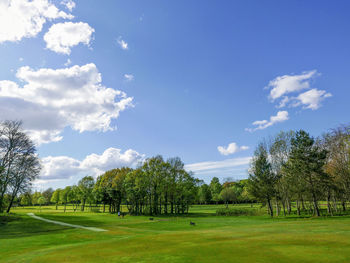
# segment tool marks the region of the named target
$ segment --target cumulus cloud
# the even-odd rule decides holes
[[[288,112],[286,111],[279,111],[275,116],[271,116],[270,119],[271,120],[259,120],[252,123],[254,126],[258,126],[255,128],[246,128],[246,131],[252,132],[258,130],[266,129],[266,128],[271,126],[277,123],[282,122],[283,122],[289,119]]]
[[[122,49],[124,50],[128,50],[128,43],[121,38],[123,37],[119,37],[117,40],[117,42]]]
[[[298,97],[296,97],[297,102],[293,105],[296,106],[302,104],[304,108],[315,110],[319,108],[321,106],[321,102],[325,99],[332,96],[332,94],[327,92],[323,90],[313,89],[310,90],[300,94]]]
[[[67,19],[72,19],[73,16],[60,10],[53,4],[47,0],[0,0],[0,43],[7,41],[19,41],[23,38],[35,37],[42,29],[47,20],[52,20],[60,18]]]
[[[61,133],[65,127],[70,127],[74,130],[81,132],[88,131],[103,131],[114,130],[111,126],[111,121],[119,116],[120,112],[132,106],[133,97],[128,97],[124,92],[103,86],[101,83],[101,75],[94,64],[87,64],[83,66],[73,66],[69,68],[57,69],[42,68],[38,70],[34,70],[28,67],[22,67],[18,70],[16,75],[18,79],[25,83],[21,88],[16,82],[5,80],[0,82],[0,119],[21,119],[24,123],[24,127],[31,135],[37,144],[46,143],[62,139]]]
[[[310,86],[310,81],[316,74],[317,72],[318,71],[315,70],[311,71],[305,72],[299,75],[286,75],[280,76],[270,81],[267,87],[267,88],[271,88],[269,97],[273,100],[275,100],[281,97],[286,94],[299,91],[301,90],[308,89]]]
[[[94,29],[86,23],[80,22],[76,23],[70,22],[66,22],[62,23],[53,24],[45,35],[44,34],[44,39],[46,43],[46,47],[51,50],[58,53],[69,55],[71,52],[71,48],[81,43],[85,45],[89,45],[91,40]]]
[[[131,74],[124,74],[124,77],[126,81],[130,81],[134,80],[134,76]]]
[[[108,170],[125,166],[130,167],[135,167],[144,160],[144,155],[140,154],[132,149],[127,150],[124,152],[117,148],[107,148],[101,155],[93,154],[86,156],[82,161],[66,156],[49,156],[41,159],[42,167],[43,167],[38,181],[41,183],[46,183],[51,181],[64,180],[75,178],[79,179],[81,176],[90,175],[96,177]]]
[[[316,70],[304,72],[299,75],[288,75],[280,76],[269,82],[268,89],[272,89],[270,91],[269,97],[272,102],[279,101],[277,106],[277,108],[290,107],[294,107],[303,106],[304,109],[309,109],[316,110],[321,106],[321,102],[326,98],[331,97],[332,95],[323,90],[311,89],[311,81],[314,77],[319,75]],[[289,93],[294,93],[295,95],[290,96]],[[301,93],[304,90],[308,90],[308,91]]]
[[[239,147],[235,142],[231,142],[227,147],[223,146],[218,146],[217,148],[220,153],[220,154],[224,155],[228,155],[233,154],[240,151],[248,150],[250,148],[247,146],[241,146]]]

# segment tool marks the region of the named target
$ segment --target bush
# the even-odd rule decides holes
[[[96,213],[100,213],[100,208],[98,207],[92,207],[91,210],[91,212]]]
[[[254,209],[249,209],[231,208],[222,208],[217,210],[216,211],[216,215],[219,216],[254,216],[259,215],[261,214],[260,210]]]

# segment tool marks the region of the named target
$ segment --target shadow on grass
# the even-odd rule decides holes
[[[8,215],[0,215],[0,239],[8,239],[24,237],[28,236],[49,234],[53,232],[62,232],[66,230],[71,228],[43,222],[29,217],[25,215],[18,215],[10,214]]]

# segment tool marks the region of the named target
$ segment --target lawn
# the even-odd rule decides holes
[[[0,262],[168,262],[322,262],[350,262],[350,216],[311,218],[282,217],[272,219],[266,216],[241,216],[235,217],[215,216],[215,212],[218,207],[213,205],[207,206],[193,206],[188,216],[166,216],[156,217],[152,220],[145,216],[127,216],[122,219],[117,216],[106,213],[74,212],[70,210],[64,214],[61,208],[57,211],[52,207],[43,207],[41,213],[38,207],[14,209],[10,217],[0,223]],[[94,232],[82,229],[77,229],[45,222],[29,217],[27,212],[32,212],[44,218],[68,223],[101,228],[108,230],[107,232]],[[249,210],[250,205],[241,205],[240,208],[245,207]],[[189,221],[196,222],[195,226],[190,226]]]

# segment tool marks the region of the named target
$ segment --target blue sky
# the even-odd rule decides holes
[[[105,170],[123,165],[134,166],[144,158],[159,154],[165,157],[179,156],[198,177],[208,181],[214,176],[221,178],[246,178],[249,159],[257,143],[264,137],[275,134],[281,130],[304,129],[316,136],[349,120],[350,46],[349,30],[350,26],[350,2],[338,0],[336,4],[329,1],[94,1],[49,1],[5,0],[0,5],[0,119],[23,119],[24,127],[38,143],[38,151],[43,163],[42,175],[36,184],[42,187],[60,187],[77,182],[82,176],[89,174],[97,175]],[[16,16],[29,18],[26,23],[9,21]],[[28,27],[28,21],[34,17],[45,21]]]

